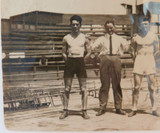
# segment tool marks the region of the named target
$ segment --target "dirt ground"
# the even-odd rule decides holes
[[[23,110],[24,111],[4,112],[4,122],[7,130],[14,131],[133,131],[144,130],[142,131],[151,130],[160,130],[160,117],[152,116],[151,113],[151,107],[149,95],[148,91],[146,88],[140,92],[140,95],[138,107],[139,110],[137,115],[131,118],[126,115],[125,116],[116,114],[115,111],[114,106],[112,88],[109,93],[108,110],[104,115],[100,116],[95,116],[98,110],[99,104],[98,98],[95,98],[89,95],[88,102],[88,113],[91,119],[86,120],[81,117],[81,97],[79,93],[75,93],[70,96],[69,111],[70,109],[69,116],[63,120],[59,120],[59,116],[63,108],[59,97],[54,98],[55,102],[55,106],[46,107],[37,109]],[[126,89],[132,87],[132,83],[130,79],[122,79],[122,88],[127,88],[123,90],[123,108],[128,114],[131,110],[132,96],[132,89]]]

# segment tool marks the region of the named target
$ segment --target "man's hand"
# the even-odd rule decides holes
[[[64,53],[62,53],[62,55],[64,59],[65,63],[67,60],[67,55]]]
[[[137,42],[136,41],[138,34],[134,33],[136,34],[133,34],[132,39],[133,42]]]

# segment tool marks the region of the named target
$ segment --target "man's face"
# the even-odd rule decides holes
[[[148,21],[142,21],[140,27],[141,25],[142,31],[143,29],[146,33],[149,29],[150,27],[150,25]]]
[[[72,27],[72,31],[75,32],[79,32],[81,26],[79,21],[76,20],[72,20],[71,27]]]
[[[106,26],[106,30],[108,34],[113,34],[115,29],[114,25],[112,23],[108,23]]]
[[[140,23],[140,27],[139,27],[143,33],[147,33],[149,31],[150,27],[150,25],[148,21],[143,21]]]

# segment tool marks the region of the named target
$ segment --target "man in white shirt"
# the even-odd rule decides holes
[[[141,87],[142,79],[144,76],[144,75],[148,76],[148,82],[150,83],[150,87],[148,87],[149,89],[151,102],[152,104],[152,114],[157,116],[157,112],[156,111],[157,107],[156,90],[156,84],[155,75],[156,71],[155,60],[154,55],[158,54],[159,50],[159,43],[158,36],[150,30],[150,25],[149,20],[144,17],[140,23],[140,24],[139,28],[141,32],[134,37],[133,38],[133,42],[135,42],[137,46],[136,47],[136,57],[135,59],[133,72],[134,74],[134,82],[135,84],[133,92],[132,106],[133,106],[132,110],[129,114],[128,117],[132,117],[132,116],[136,115],[137,111],[137,107],[139,95],[139,91]],[[157,51],[156,51],[153,56],[154,48],[153,50],[153,45],[155,45]],[[142,19],[140,18],[139,18],[140,20]]]
[[[89,43],[84,34],[81,33],[80,30],[82,19],[80,16],[76,15],[75,15],[70,18],[70,22],[72,30],[71,33],[63,37],[63,45],[62,54],[64,58],[65,62],[64,78],[65,88],[63,96],[64,96],[63,102],[64,106],[64,111],[59,118],[62,119],[66,118],[68,115],[68,109],[69,95],[71,88],[72,82],[74,75],[75,73],[78,79],[81,91],[82,97],[82,117],[85,119],[89,119],[89,117],[87,114],[87,97],[86,80],[87,76],[85,66],[84,58],[88,58],[86,57],[90,55],[88,54],[87,54],[89,47]]]
[[[122,92],[120,84],[121,80],[121,64],[120,55],[124,54],[123,53],[123,50],[129,46],[126,40],[116,34],[114,22],[112,21],[107,21],[105,24],[106,35],[100,37],[96,40],[92,46],[92,49],[99,49],[100,53],[99,55],[100,61],[100,73],[101,87],[99,93],[99,95],[100,109],[96,115],[99,116],[105,113],[108,99],[108,95],[111,81],[112,85],[114,96],[114,103],[117,115],[118,114],[120,114],[125,115],[125,111],[122,110]]]

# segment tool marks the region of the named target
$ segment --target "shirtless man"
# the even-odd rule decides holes
[[[132,116],[136,115],[137,111],[137,107],[139,95],[139,91],[141,87],[142,79],[144,75],[148,76],[148,79],[150,83],[150,87],[148,87],[149,89],[151,102],[152,104],[152,114],[157,116],[157,112],[156,111],[157,107],[156,92],[156,83],[155,76],[156,70],[155,61],[153,53],[153,44],[155,43],[157,48],[155,49],[159,50],[159,47],[158,38],[150,29],[150,25],[149,20],[148,20],[144,18],[139,27],[141,30],[140,34],[133,37],[133,41],[137,44],[136,55],[135,61],[134,64],[134,71],[133,69],[134,76],[134,80],[135,84],[133,92],[132,102],[132,106],[133,106],[132,110],[129,114],[128,117],[132,117]],[[156,55],[159,51],[156,51],[155,54]]]

